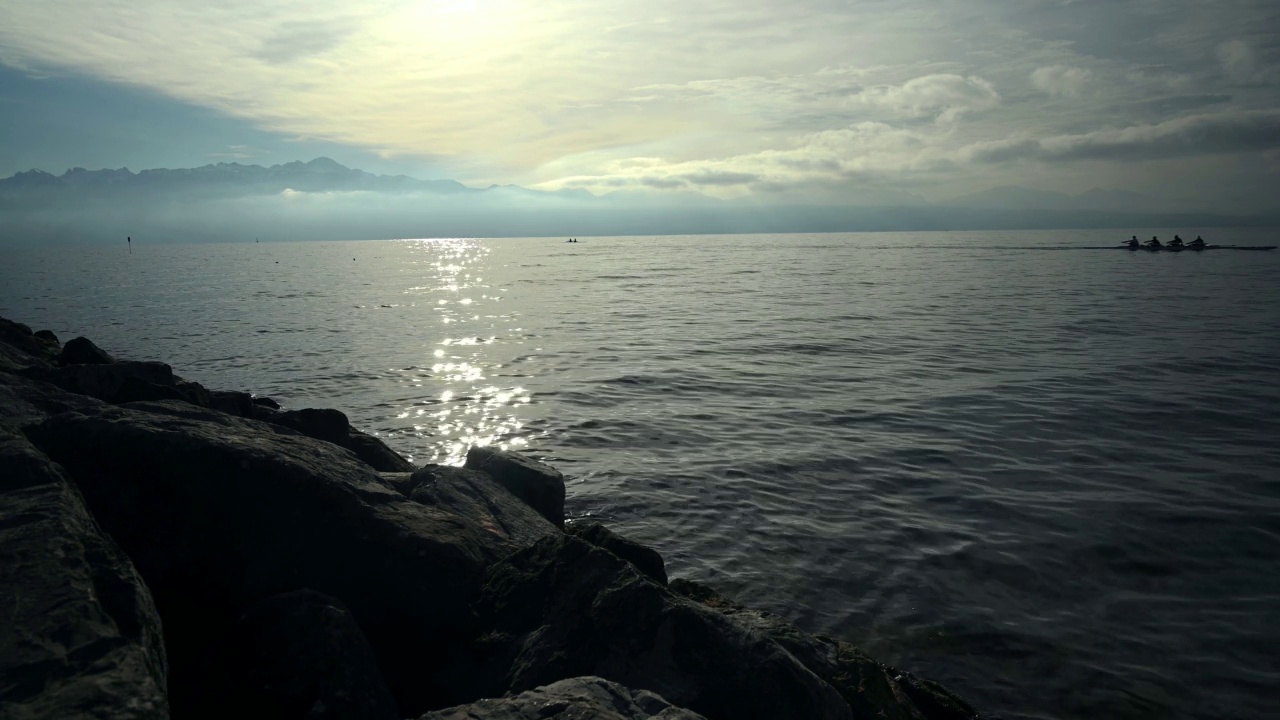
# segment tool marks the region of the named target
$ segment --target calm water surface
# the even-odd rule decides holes
[[[775,611],[807,628],[853,640],[879,658],[943,682],[1000,718],[1274,718],[1280,664],[1280,251],[1158,254],[1054,248],[1107,245],[1132,232],[1064,232],[812,235],[478,240],[159,246],[2,251],[0,314],[70,338],[83,333],[117,356],[167,361],[182,375],[216,389],[250,389],[294,407],[336,406],[417,462],[457,462],[472,443],[498,443],[531,452],[567,472],[571,514],[596,517],[663,552],[671,574],[706,581],[743,601]],[[1214,243],[1275,244],[1280,230],[1222,230],[1208,235]]]

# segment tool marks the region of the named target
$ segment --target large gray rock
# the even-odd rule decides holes
[[[849,643],[805,633],[783,619],[770,613],[745,607],[722,596],[706,585],[684,580],[674,580],[670,586],[673,591],[716,610],[740,624],[750,627],[775,641],[816,675],[836,688],[850,705],[856,717],[876,718],[882,720],[972,720],[980,714],[964,701],[936,683],[917,678],[911,674],[877,662]]]
[[[271,421],[294,429],[307,436],[343,446],[347,440],[350,430],[349,420],[345,414],[335,409],[313,408],[306,408],[298,410],[277,412]]]
[[[47,360],[23,351],[8,343],[0,342],[0,372],[7,373],[17,372],[25,370],[48,370],[51,366]]]
[[[65,344],[62,348],[60,362],[65,365],[84,364],[109,364],[115,362],[114,358],[85,337],[76,337]]]
[[[165,623],[171,664],[170,697],[176,715],[192,711],[190,688],[195,686],[205,653],[249,606],[272,595],[307,587],[345,602],[369,639],[404,717],[445,705],[450,698],[435,678],[448,659],[444,649],[466,633],[467,610],[486,567],[516,547],[469,517],[407,499],[345,449],[251,421],[168,400],[131,406],[90,408],[53,417],[27,431],[37,445],[68,468],[103,528],[126,550],[151,589]]]
[[[471,447],[467,454],[465,467],[487,473],[513,494],[528,504],[557,526],[564,527],[564,512],[565,486],[562,473],[549,466],[518,454],[489,447]]]
[[[662,585],[666,585],[668,581],[664,562],[660,554],[651,548],[617,535],[600,523],[592,521],[580,521],[569,523],[566,527],[565,532],[612,553],[620,558],[629,562],[643,574]]]
[[[380,439],[351,428],[346,442],[343,446],[348,448],[369,465],[380,472],[414,472],[418,467],[401,456],[389,447]]]
[[[96,399],[66,391],[54,385],[9,372],[0,372],[0,418],[18,427],[37,423],[50,416],[71,410],[105,407],[104,403]],[[0,349],[6,347],[0,343]]]
[[[247,415],[296,430],[306,436],[325,441],[349,449],[376,470],[384,472],[412,472],[418,468],[394,452],[379,439],[351,428],[347,416],[337,409],[309,408],[291,411],[273,411],[270,407],[255,404]]]
[[[286,720],[399,720],[396,704],[386,686],[367,641],[342,601],[310,590],[301,590],[268,598],[247,611],[220,642],[210,669],[203,677],[202,700],[192,718],[234,718],[258,717]]]
[[[127,557],[103,534],[84,506],[80,495],[61,469],[15,432],[0,423],[0,577],[0,680],[0,716],[10,720],[114,718],[159,720],[169,717],[166,693],[167,666],[160,621],[149,592]]]
[[[58,360],[59,350],[57,342],[35,335],[27,325],[0,318],[0,371],[12,371],[17,369],[30,367],[47,368]]]
[[[246,392],[230,391],[209,391],[209,406],[219,411],[239,417],[252,418],[254,405],[252,395]]]
[[[398,488],[416,502],[439,507],[461,516],[475,519],[483,529],[519,547],[527,547],[544,538],[559,535],[560,531],[532,508],[513,495],[487,474],[464,468],[436,465],[432,465],[416,470],[403,484],[395,483]]]
[[[638,572],[633,565],[576,537],[550,537],[492,567],[476,611],[482,630],[474,645],[474,656],[456,659],[454,683],[460,693],[489,697],[528,690],[566,678],[593,675],[652,692],[714,720],[852,718],[849,707],[840,695],[770,638],[707,607],[678,596]]]
[[[180,398],[180,394],[176,387],[177,379],[168,365],[160,362],[138,361],[122,361],[108,364],[85,364],[69,365],[41,373],[28,373],[30,377],[53,384],[69,392],[89,396],[108,402]],[[149,397],[145,395],[161,396],[165,397]]]
[[[644,690],[634,691],[616,683],[597,677],[580,677],[563,680],[506,698],[481,700],[473,703],[428,713],[418,720],[706,720],[702,716],[689,710],[673,706],[658,695]]]

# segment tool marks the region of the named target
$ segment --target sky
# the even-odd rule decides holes
[[[235,0],[0,0],[0,177],[26,169],[191,167],[213,162],[275,164],[324,155],[366,171],[555,190],[689,192],[775,204],[803,202],[890,204],[939,201],[1005,184],[1076,194],[1095,188],[1126,189],[1211,211],[1271,211],[1280,192],[1280,3],[1275,0],[573,0],[471,0],[275,3]]]

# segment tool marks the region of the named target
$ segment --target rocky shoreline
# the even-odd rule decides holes
[[[562,718],[959,720],[980,717],[976,710],[940,686],[875,661],[847,642],[806,633],[776,616],[744,607],[695,582],[668,579],[661,556],[594,523],[564,522],[564,478],[550,467],[516,454],[473,447],[464,467],[414,466],[375,438],[353,429],[339,410],[282,410],[275,402],[240,392],[212,391],[176,376],[164,363],[117,360],[82,337],[63,344],[52,334],[0,318],[0,598],[12,621],[0,625],[0,718],[203,718],[507,720]]]

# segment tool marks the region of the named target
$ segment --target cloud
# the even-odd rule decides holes
[[[206,157],[219,158],[246,159],[254,158],[263,153],[262,151],[246,145],[236,144],[226,146],[225,152],[208,153]]]
[[[1083,68],[1057,65],[1036,68],[1029,76],[1034,87],[1051,96],[1068,97],[1078,96],[1092,77],[1092,71]]]
[[[358,23],[349,18],[332,18],[324,20],[283,21],[273,29],[253,55],[271,64],[285,64],[299,61],[311,56],[317,56],[332,52],[351,34]]]
[[[1264,85],[1280,81],[1280,68],[1273,66],[1267,66],[1262,63],[1255,49],[1248,43],[1241,40],[1231,40],[1217,45],[1216,52],[1223,74],[1234,83],[1241,85]]]
[[[751,192],[778,193],[801,190],[827,196],[857,187],[865,197],[902,198],[893,176],[904,173],[933,171],[952,162],[943,157],[941,142],[946,133],[904,129],[880,122],[860,122],[844,128],[807,134],[788,148],[767,150],[712,159],[666,161],[660,158],[630,158],[610,163],[599,173],[564,177],[542,184],[542,189],[580,188],[602,193],[624,188],[645,188],[659,190],[693,190],[723,198],[736,197]]]
[[[1029,178],[1014,160],[1137,159],[1243,152],[1267,143],[1265,122],[1247,114],[1274,110],[1274,45],[1261,30],[1280,20],[1275,0],[1233,0],[1230,14],[1203,0],[1173,0],[1179,12],[1156,12],[1154,0],[1041,1],[1016,9],[1004,2],[777,0],[560,0],[549,4],[522,0],[318,0],[304,4],[230,0],[0,0],[0,64],[127,85],[250,123],[270,133],[354,146],[410,166],[416,158],[431,158],[432,170],[474,184],[511,183],[552,187],[683,189],[723,195],[878,183],[894,189],[914,183],[1021,183]],[[1220,112],[1166,120],[1208,106]],[[229,149],[218,157],[239,157],[249,150]],[[1072,101],[1045,103],[1045,95]]]
[[[964,113],[995,108],[1000,102],[1000,97],[991,83],[980,77],[964,77],[953,74],[936,74],[913,79],[899,86],[881,86],[869,88],[861,93],[858,98],[869,105],[885,107],[914,116],[936,115],[939,121],[953,121]]]
[[[1102,130],[1083,134],[1055,136],[1042,139],[1014,138],[973,144],[958,153],[963,161],[978,163],[996,163],[1022,159],[1053,161],[1090,160],[1136,161],[1239,152],[1261,152],[1280,147],[1280,109],[1193,115],[1153,125],[1139,125],[1116,130]]]

